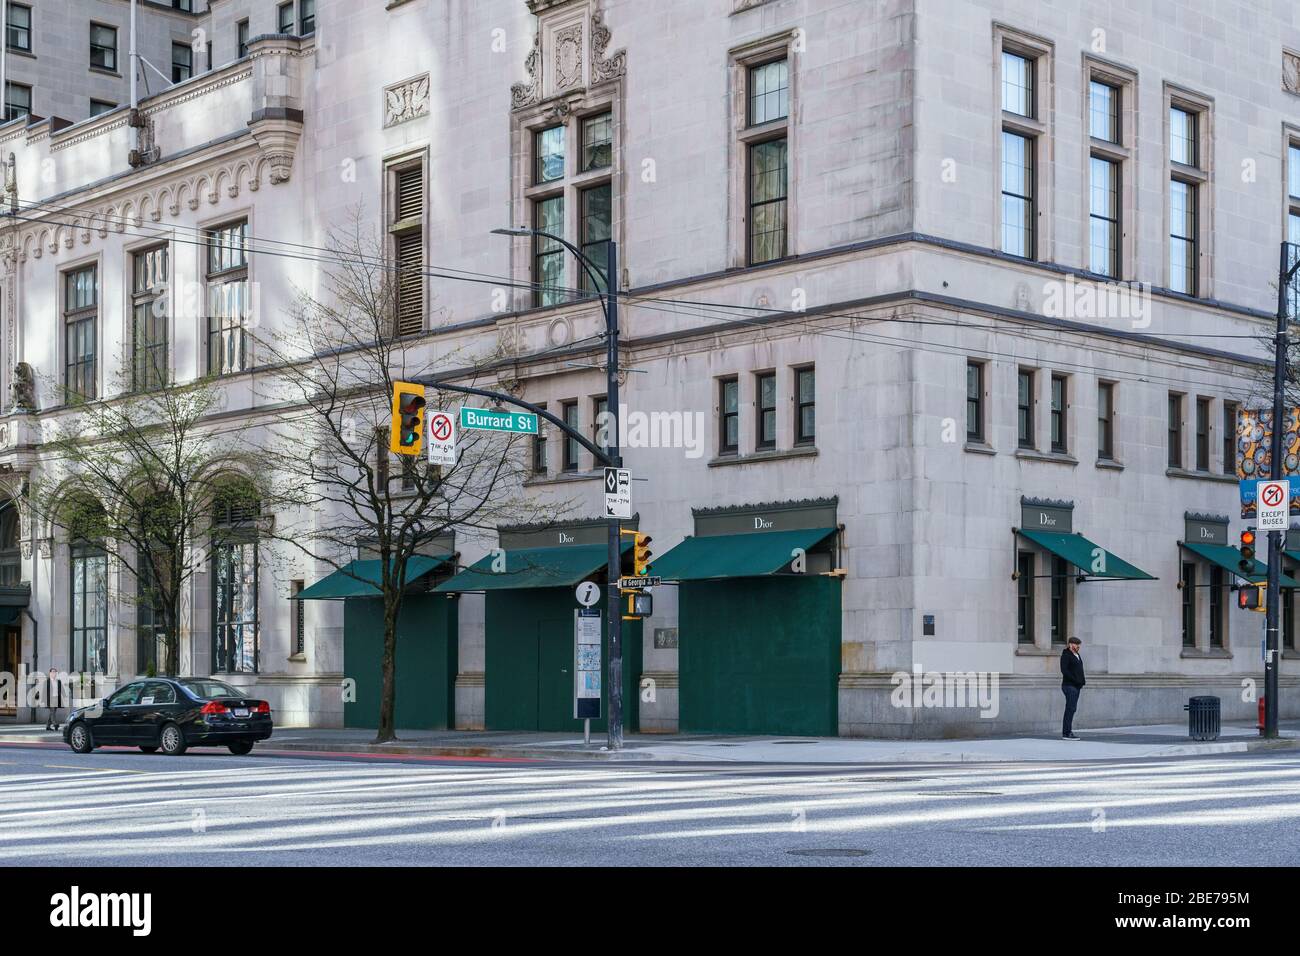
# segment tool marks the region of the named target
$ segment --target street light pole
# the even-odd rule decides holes
[[[1300,266],[1300,256],[1294,264],[1289,262],[1293,253],[1291,244],[1283,240],[1280,250],[1279,280],[1272,409],[1271,462],[1271,477],[1275,479],[1285,478],[1284,459],[1284,424],[1285,385],[1287,374],[1288,290],[1291,282]],[[1269,535],[1266,610],[1264,738],[1278,738],[1278,717],[1280,586],[1280,571],[1285,532],[1271,531]]]

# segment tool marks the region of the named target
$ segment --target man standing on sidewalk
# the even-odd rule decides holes
[[[56,731],[60,728],[57,719],[57,709],[60,703],[59,698],[60,685],[58,679],[58,672],[55,668],[51,667],[48,673],[49,685],[47,690],[48,696],[47,703],[48,705],[46,731],[52,730]]]
[[[1077,707],[1080,692],[1086,682],[1084,668],[1080,654],[1081,640],[1073,635],[1061,655],[1060,666],[1062,677],[1062,688],[1066,701],[1062,727],[1062,739],[1073,740],[1082,739],[1073,734],[1072,723]]]

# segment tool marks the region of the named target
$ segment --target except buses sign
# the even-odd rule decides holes
[[[538,434],[538,416],[532,413],[462,407],[460,411],[460,424],[463,429],[520,433],[534,435]]]

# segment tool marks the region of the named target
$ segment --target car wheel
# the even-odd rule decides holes
[[[81,754],[90,753],[94,748],[92,733],[89,727],[79,721],[70,728],[69,741],[72,751]]]
[[[142,745],[138,748],[144,753],[149,754],[155,753],[158,749],[158,746],[154,745]]]
[[[228,749],[232,754],[241,756],[250,753],[254,745],[252,741],[241,741],[228,744]]]
[[[168,723],[162,729],[160,739],[162,752],[169,756],[178,756],[186,752],[187,746],[183,732],[179,726],[173,723]]]

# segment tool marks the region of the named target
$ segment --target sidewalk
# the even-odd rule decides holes
[[[571,734],[464,731],[399,731],[397,743],[374,745],[374,731],[297,728],[278,728],[271,740],[258,744],[256,752],[309,752],[327,754],[372,754],[530,760],[590,760],[716,762],[791,764],[844,764],[1052,761],[1107,761],[1116,759],[1193,757],[1258,750],[1300,750],[1300,720],[1282,723],[1283,740],[1263,741],[1252,723],[1225,723],[1219,741],[1202,743],[1190,740],[1184,724],[1149,725],[1078,731],[1083,740],[1073,742],[1050,736],[947,740],[875,740],[847,738],[759,737],[703,735],[627,735],[623,752],[613,754],[603,749],[604,735],[593,734],[591,746]],[[0,744],[63,745],[60,733],[45,731],[41,725],[0,724]]]

